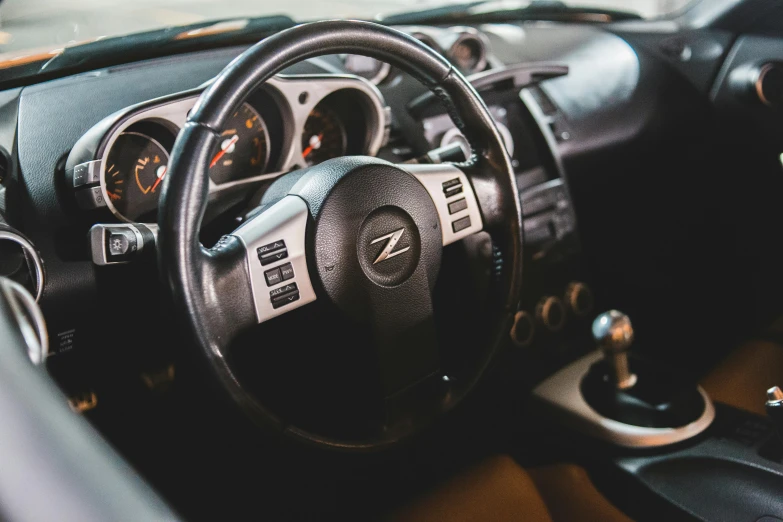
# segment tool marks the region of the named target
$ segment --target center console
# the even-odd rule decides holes
[[[771,522],[783,520],[783,393],[776,386],[767,392],[767,418],[721,404],[714,404],[702,388],[681,377],[665,366],[631,355],[634,334],[630,319],[620,312],[612,311],[597,316],[592,331],[598,349],[561,369],[539,384],[533,392],[535,404],[556,434],[552,436],[584,458],[590,459],[595,481],[604,494],[636,520],[686,520]]]

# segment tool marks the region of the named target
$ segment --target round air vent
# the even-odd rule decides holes
[[[44,276],[43,263],[40,256],[32,243],[20,233],[9,227],[0,225],[0,277],[6,277],[18,283],[30,292],[38,302],[42,294],[44,283]]]

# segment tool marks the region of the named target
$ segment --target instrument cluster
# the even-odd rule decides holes
[[[310,166],[332,158],[348,155],[375,155],[388,137],[389,113],[380,93],[369,81],[355,76],[315,75],[281,76],[271,79],[247,99],[226,121],[219,141],[209,161],[210,192],[215,193],[271,179],[291,170]],[[177,136],[203,89],[198,89],[133,106],[100,122],[80,139],[70,153],[66,166],[67,181],[74,189],[78,205],[85,209],[107,208],[122,222],[155,222],[161,183],[167,174],[169,158]]]

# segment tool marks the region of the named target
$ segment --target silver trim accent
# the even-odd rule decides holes
[[[307,164],[302,157],[301,138],[306,120],[313,108],[325,98],[336,91],[347,89],[357,91],[366,102],[369,140],[365,154],[375,156],[388,138],[388,128],[390,121],[385,110],[385,102],[379,90],[366,79],[352,75],[279,75],[269,79],[266,83],[282,114],[285,134],[283,145],[286,150],[282,153],[279,168],[276,172],[263,174],[218,185],[210,180],[209,185],[210,194],[226,189],[277,177],[297,168],[306,168]],[[108,134],[102,138],[103,147],[100,162],[100,186],[98,195],[86,193],[96,188],[77,190],[76,194],[82,208],[88,209],[105,206],[122,222],[132,222],[115,209],[106,193],[105,172],[108,155],[118,136],[135,123],[146,120],[156,121],[176,135],[185,124],[189,112],[200,98],[200,93],[190,95],[180,99],[170,100],[175,94],[154,106],[140,110],[128,116]],[[300,103],[299,97],[302,92],[308,92],[305,103]]]
[[[478,49],[480,53],[476,65],[471,69],[463,71],[464,74],[470,74],[483,71],[487,64],[487,57],[489,53],[488,48],[488,43],[485,36],[473,27],[464,26],[466,27],[451,28],[458,33],[456,39],[447,47],[446,54],[450,62],[457,65],[454,55],[454,48],[459,44],[467,40],[474,40],[478,45]]]
[[[701,417],[692,423],[678,428],[652,428],[635,426],[623,423],[604,417],[590,407],[583,398],[580,387],[582,381],[592,364],[602,359],[602,352],[596,351],[585,356],[562,369],[537,386],[533,391],[533,396],[552,409],[556,415],[568,426],[588,435],[628,448],[648,448],[662,446],[684,441],[704,431],[714,421],[715,411],[712,401],[702,388],[697,387],[705,402],[705,409]]]
[[[473,188],[465,174],[458,167],[444,162],[443,164],[402,164],[397,166],[407,171],[418,179],[429,193],[436,207],[439,217],[444,246],[460,240],[483,229],[483,223]],[[447,198],[444,193],[442,183],[459,177],[463,188],[463,192]],[[452,227],[452,222],[465,217],[470,217],[471,225],[465,229],[455,233]],[[453,214],[449,214],[448,204],[465,198],[467,204],[466,208]]]
[[[49,354],[49,339],[45,321],[42,312],[32,296],[23,286],[16,282],[7,278],[0,278],[0,289],[4,294],[10,307],[15,321],[27,346],[28,356],[34,365],[40,365],[44,363]]]
[[[21,235],[9,230],[0,230],[0,240],[8,240],[16,243],[20,245],[34,265],[36,284],[35,301],[38,302],[42,295],[45,282],[45,275],[43,267],[43,262],[39,254],[32,243]]]
[[[247,264],[258,322],[261,323],[307,304],[317,299],[312,285],[307,266],[305,244],[306,230],[309,214],[308,206],[300,197],[288,195],[260,214],[248,220],[231,234],[239,238],[245,246]],[[276,288],[290,283],[296,283],[299,291],[299,300],[280,308],[273,309],[270,298],[270,292]],[[282,239],[286,246],[288,256],[273,264],[262,266],[256,249]],[[266,283],[264,272],[278,267],[290,262],[294,270],[294,278],[269,287]]]
[[[394,247],[405,232],[405,227],[377,238],[371,241],[370,244],[374,244],[384,240],[388,240],[386,244],[378,256],[372,264],[376,264],[383,261],[397,256],[410,250],[410,246],[404,248],[396,251],[392,251]]]

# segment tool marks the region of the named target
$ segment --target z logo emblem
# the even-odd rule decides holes
[[[370,242],[371,245],[388,239],[386,245],[375,260],[373,264],[376,264],[401,254],[409,250],[410,246],[404,248],[396,251],[392,251],[404,233],[405,229],[402,228],[393,232],[377,238]]]

